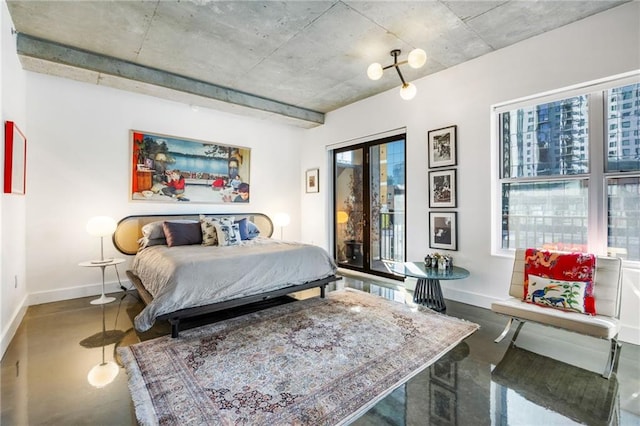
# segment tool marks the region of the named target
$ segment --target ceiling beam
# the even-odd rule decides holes
[[[318,125],[324,123],[324,113],[318,112],[224,87],[168,72],[80,49],[35,37],[22,33],[17,33],[17,51],[20,55],[101,73],[170,89],[215,100],[272,113]]]

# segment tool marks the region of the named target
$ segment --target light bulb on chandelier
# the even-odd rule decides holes
[[[417,90],[416,86],[411,83],[405,83],[400,89],[400,94],[401,98],[405,100],[409,100],[413,99],[416,95],[417,94]]]
[[[427,58],[426,52],[423,50],[418,48],[411,51],[408,56],[408,61],[409,66],[415,69],[421,68],[426,62]]]
[[[379,63],[373,63],[368,67],[367,72],[368,77],[372,80],[378,80],[382,77],[383,73],[383,69],[381,64]]]
[[[406,82],[400,70],[400,65],[407,64],[411,67],[416,69],[422,67],[426,62],[427,56],[424,50],[417,48],[410,52],[406,61],[398,62],[398,57],[401,53],[401,49],[395,49],[390,52],[390,54],[394,59],[394,63],[383,68],[380,63],[373,63],[368,67],[367,72],[368,77],[372,80],[379,80],[382,76],[385,70],[391,68],[395,68],[401,81],[400,96],[405,100],[411,100],[417,95],[417,89],[414,84]]]

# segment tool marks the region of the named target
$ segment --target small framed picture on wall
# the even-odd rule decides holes
[[[457,212],[437,212],[431,211],[429,214],[429,248],[452,250],[457,250]]]
[[[446,127],[428,131],[428,167],[431,168],[454,166],[457,164],[456,142],[457,134],[457,125]]]
[[[319,169],[315,168],[316,169],[311,169],[306,171],[306,193],[319,193]]]
[[[457,197],[456,190],[456,169],[450,169],[448,170],[429,171],[429,207],[438,208],[436,207],[452,208],[456,207],[456,201]]]

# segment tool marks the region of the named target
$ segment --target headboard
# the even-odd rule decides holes
[[[142,227],[150,222],[181,219],[190,219],[198,221],[200,213],[197,214],[182,214],[160,215],[136,215],[128,216],[120,220],[114,233],[112,238],[114,246],[122,253],[128,255],[135,255],[139,247],[138,241],[142,236]],[[267,215],[260,213],[219,213],[221,214],[201,213],[209,217],[227,217],[232,216],[237,220],[246,218],[256,224],[260,231],[261,236],[271,237],[274,229],[272,221]]]

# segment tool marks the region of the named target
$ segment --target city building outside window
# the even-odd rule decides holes
[[[516,105],[507,105],[496,107],[499,176],[495,201],[500,213],[500,222],[496,224],[499,234],[497,251],[531,247],[576,251],[589,251],[617,256],[632,262],[640,262],[640,136],[640,108],[629,110],[640,103],[640,84],[636,76],[634,81],[618,81],[598,86],[597,90],[592,87],[521,102]]]

